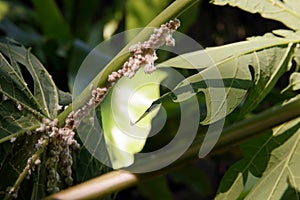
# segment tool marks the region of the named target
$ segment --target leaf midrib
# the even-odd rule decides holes
[[[275,169],[280,167],[281,163],[283,163],[282,169],[280,173],[280,174],[276,180],[276,181],[273,188],[272,189],[269,195],[268,199],[270,199],[275,190],[277,185],[278,185],[281,178],[282,177],[285,170],[283,169],[289,168],[288,164],[292,158],[292,157],[295,152],[295,150],[299,142],[300,136],[300,134],[297,134],[298,130],[295,134],[299,135],[298,136],[293,146],[289,152],[287,157],[284,157],[287,159],[284,159],[280,162],[279,162],[277,166],[279,167],[275,167],[269,172],[272,173]]]
[[[244,158],[246,163],[247,163],[241,172],[243,174],[247,171],[249,171],[251,166],[253,163],[255,159],[262,151],[273,138],[271,135],[258,149],[253,156],[250,157],[250,159],[248,159],[249,157],[248,158],[246,157]],[[228,189],[226,196],[225,194],[226,199],[228,199],[230,189],[229,191]],[[242,176],[240,175],[239,174],[237,178],[239,178]]]
[[[284,3],[283,3],[279,1],[274,2],[274,0],[268,0],[272,3],[276,3],[273,5],[276,6],[284,11],[285,11],[291,15],[299,19],[300,21],[300,15],[295,12],[292,10],[287,8]]]
[[[269,44],[271,45],[264,46],[254,49],[247,51],[241,54],[229,56],[228,58],[223,59],[223,60],[216,63],[215,65],[222,65],[223,64],[231,60],[232,59],[247,55],[252,53],[266,49],[268,49],[274,47],[285,45],[287,45],[291,43],[293,44],[298,43],[300,42],[300,39],[294,40],[290,40],[282,39],[284,40],[283,42],[279,42],[274,44]],[[211,65],[206,68],[202,70],[205,70],[210,67],[215,66],[213,65]],[[276,39],[278,38],[273,38]],[[250,40],[249,42],[251,42]]]
[[[300,136],[300,134],[298,134],[298,137],[296,141],[293,146],[289,152],[288,156],[284,157],[285,159],[282,160],[276,164],[275,165],[269,172],[268,170],[268,175],[271,174],[283,164],[283,169],[284,169],[289,166],[288,165],[288,164],[299,142]],[[283,171],[285,170],[281,170],[280,174],[276,180],[274,186],[269,194],[268,199],[270,199],[273,194],[275,190],[277,185],[278,185],[283,173],[285,172]],[[263,182],[259,182],[251,192],[252,193],[254,193],[259,187],[262,183]],[[274,137],[270,137],[271,140]],[[281,125],[284,126],[284,125],[285,124]],[[294,133],[297,134],[297,133],[298,132]]]
[[[27,58],[26,60],[28,61],[28,65],[30,66],[33,73],[35,77],[34,76],[34,81],[38,83],[37,84],[39,88],[40,92],[42,96],[42,104],[43,102],[42,112],[46,112],[46,114],[49,118],[50,116],[50,115],[48,107],[45,96],[43,88],[39,78],[37,74],[36,75],[36,70],[34,68],[32,64],[30,51],[28,49],[26,52],[26,58]]]

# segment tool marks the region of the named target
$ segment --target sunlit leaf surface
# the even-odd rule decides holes
[[[278,0],[213,0],[212,2],[217,5],[224,5],[229,4],[230,6],[237,7],[252,13],[259,13],[264,17],[269,19],[273,19],[279,21],[283,23],[290,28],[291,28],[295,30],[299,30],[300,28],[300,6],[299,1],[295,0],[286,0],[282,1]]]
[[[137,123],[133,124],[146,110],[154,100],[158,98],[160,94],[159,91],[160,83],[166,76],[166,74],[159,70],[149,75],[146,74],[140,69],[137,74],[132,79],[124,78],[119,81],[118,82],[109,93],[101,105],[101,110],[103,127],[106,143],[112,164],[114,168],[118,168],[127,166],[133,163],[133,154],[141,151],[144,145],[151,128],[151,122],[158,109]]]

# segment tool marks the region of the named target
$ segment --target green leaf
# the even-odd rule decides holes
[[[99,173],[103,165],[110,166],[110,161],[107,148],[105,142],[103,130],[99,123],[99,119],[101,123],[101,119],[100,112],[100,106],[98,106],[95,112],[90,111],[82,118],[80,123],[77,128],[77,132],[80,137],[82,143],[84,147],[80,150],[80,154],[78,155],[77,160],[75,164],[81,171],[76,175],[79,182],[87,179]]]
[[[44,156],[45,157],[41,158],[41,162],[39,165],[35,166],[35,171],[32,176],[33,187],[32,190],[31,196],[31,200],[35,200],[42,199],[47,195],[46,181],[47,179],[46,175],[47,175],[46,169],[45,162],[46,157]]]
[[[9,64],[9,63],[6,59],[2,54],[0,54],[1,62],[1,66],[0,70],[1,74],[0,79],[0,92],[3,96],[4,100],[6,98],[12,99],[16,104],[18,103],[25,108],[36,114],[39,113],[35,110],[37,110],[41,107],[35,99],[34,95],[31,92],[27,86],[22,76],[19,72],[18,66],[14,65],[15,67]]]
[[[58,14],[60,23],[63,24],[60,26],[66,26],[65,29],[70,29],[65,32],[71,32],[79,38],[85,41],[89,38],[89,36],[94,28],[94,27],[101,31],[101,29],[94,23],[97,21],[103,26],[105,18],[112,18],[111,12],[114,10],[108,11],[107,9],[112,2],[106,2],[95,0],[83,1],[79,1],[75,2],[75,1],[66,0],[61,2],[57,2],[54,8]],[[45,2],[37,1],[34,3],[43,4]],[[101,33],[96,36],[100,39],[101,37]],[[92,45],[93,46],[97,45],[100,41]],[[99,14],[99,8],[101,8],[101,12]],[[61,8],[60,12],[57,7]],[[49,13],[51,17],[51,15],[53,14]],[[69,26],[72,25],[72,27]],[[55,5],[55,0],[54,3]]]
[[[97,74],[91,82],[92,85],[96,85],[103,88],[107,83],[106,81],[108,76],[114,71],[117,71],[130,56],[130,54],[127,49],[132,45],[144,40],[148,39],[148,38],[151,33],[151,29],[150,31],[148,27],[139,32],[136,37],[127,44],[114,58],[114,59],[109,62],[101,72]],[[169,20],[174,18],[182,13],[191,6],[197,2],[194,0],[187,0],[185,1],[175,1],[152,20],[147,26],[150,27],[158,27],[162,24]],[[73,101],[72,105],[82,105],[83,102],[88,101],[90,92],[90,87],[87,85],[80,95]],[[60,122],[63,118],[66,118],[71,109],[69,108],[60,114],[58,118]]]
[[[167,76],[164,72],[159,70],[149,75],[144,74],[143,70],[139,70],[135,76],[131,79],[123,78],[116,83],[106,96],[101,105],[101,109],[102,121],[105,138],[105,140],[113,168],[118,168],[128,166],[133,163],[133,154],[142,150],[151,128],[151,122],[155,115],[158,109],[149,116],[144,118],[137,123],[133,124],[150,105],[153,101],[159,97],[159,83]]]
[[[299,169],[300,163],[300,134],[299,117],[297,123],[297,124],[289,130],[295,134],[287,140],[280,146],[272,152],[268,165],[263,175],[259,180],[254,186],[248,195],[246,199],[251,199],[255,198],[264,199],[269,199],[271,198],[280,199],[286,189],[291,185],[296,191],[300,192],[300,173]],[[274,132],[274,134],[278,134],[281,130],[279,129]]]
[[[3,180],[0,185],[0,198],[3,199],[3,195],[7,194],[7,187],[21,184],[19,191],[23,199],[40,199],[46,195],[46,173],[44,163],[36,167],[35,171],[31,171],[30,180],[23,180],[24,176],[24,168],[27,164],[27,160],[37,151],[35,145],[40,137],[40,135],[32,134],[31,131],[36,129],[40,124],[41,118],[46,117],[56,117],[57,113],[58,99],[57,89],[48,73],[38,60],[27,50],[23,47],[10,44],[6,44],[0,43],[1,72],[0,81],[0,95],[1,93],[0,107],[0,176]],[[32,77],[33,82],[29,81],[29,86],[27,85],[28,77],[21,74],[27,70]],[[29,88],[33,86],[33,93]]]
[[[240,112],[240,117],[252,111],[265,97],[274,87],[279,78],[290,68],[291,62],[296,45],[291,43],[286,46],[280,46],[267,49],[263,50],[260,54],[257,54],[259,60],[254,67],[255,74],[253,88],[250,89],[246,100],[243,105]]]
[[[298,1],[296,0],[285,0],[283,1],[277,0],[225,0],[212,0],[211,2],[217,5],[224,5],[229,4],[230,6],[237,7],[252,13],[257,13],[261,14],[261,16],[269,19],[273,19],[279,21],[283,23],[288,27],[295,30],[300,30],[300,5]]]
[[[38,126],[40,122],[36,117],[26,110],[25,109],[20,111],[14,102],[10,100],[6,100],[4,101],[0,101],[0,144],[15,137],[15,138],[27,131],[30,131],[30,129]]]
[[[182,101],[190,97],[196,93],[203,92],[205,96],[205,99],[207,107],[207,114],[205,119],[200,123],[205,124],[209,124],[217,121],[223,118],[228,114],[232,112],[240,103],[243,99],[251,82],[250,74],[247,68],[243,68],[234,64],[241,63],[245,62],[240,58],[227,63],[222,67],[219,68],[215,67],[208,68],[195,75],[189,77],[179,84],[176,87],[173,91],[177,98],[175,101]],[[191,83],[193,90],[188,90],[186,89]],[[232,70],[233,66],[236,66]],[[245,60],[248,59],[244,57]]]
[[[108,171],[108,169],[104,167],[102,163],[98,160],[90,153],[88,151],[85,147],[82,147],[75,157],[74,161],[74,165],[76,169],[76,179],[77,183],[80,183],[99,175],[100,175]]]
[[[61,90],[58,90],[59,101],[59,105],[67,105],[71,103],[72,101],[72,96],[69,92],[65,92]]]
[[[0,198],[3,199],[3,195],[7,194],[7,187],[15,185],[17,188],[20,184],[19,192],[24,199],[40,199],[46,195],[46,173],[44,163],[36,167],[35,171],[31,171],[30,180],[22,180],[26,175],[23,170],[27,164],[28,160],[36,151],[35,145],[40,137],[40,135],[32,134],[31,131],[39,127],[41,119],[45,117],[51,118],[57,116],[58,96],[57,89],[48,73],[38,60],[30,52],[23,47],[10,44],[6,44],[0,43],[1,72],[0,81],[0,95],[1,93],[0,107],[0,176],[3,180],[0,185]],[[29,87],[25,81],[28,81],[29,73],[33,81],[29,80]],[[26,70],[30,72],[24,76],[22,75]],[[33,93],[29,88],[33,86]],[[60,95],[65,97],[65,94]]]
[[[274,86],[279,77],[289,68],[296,49],[296,44],[300,39],[295,32],[289,31],[289,38],[277,37],[272,34],[267,34],[263,36],[250,38],[246,41],[217,47],[210,48],[181,55],[161,63],[158,67],[168,66],[187,69],[200,69],[199,73],[189,77],[177,85],[175,89],[168,94],[177,97],[176,101],[182,101],[202,91],[206,97],[207,113],[206,119],[201,124],[206,124],[214,122],[224,117],[233,111],[242,101],[251,82],[253,87],[249,91],[247,97],[240,110],[240,117],[253,110],[258,104],[268,93]],[[253,78],[250,69],[251,67],[254,71],[254,76]],[[190,84],[194,90],[187,89]]]
[[[10,64],[7,59],[0,53],[1,62],[0,73],[1,71],[0,82],[0,92],[1,96],[0,105],[0,144],[6,141],[13,140],[28,131],[35,128],[39,125],[39,118],[46,117],[40,113],[41,107],[38,101],[35,97],[31,92],[26,83],[21,73],[20,67],[11,51],[10,47],[0,43],[0,51],[7,55],[8,58],[10,58]]]
[[[4,20],[2,19],[6,17],[4,16],[7,15],[9,10],[9,4],[6,2],[2,2],[1,0],[0,5],[0,9],[1,13],[0,16],[0,21]]]
[[[37,99],[43,107],[46,112],[48,117],[52,118],[57,116],[58,102],[58,94],[57,89],[53,81],[51,76],[42,65],[36,57],[32,55],[28,50],[27,52],[26,59],[28,67],[27,68],[31,74],[33,78],[34,82],[34,93]]]
[[[291,74],[290,79],[290,86],[291,86],[293,90],[299,90],[300,88],[300,73],[298,72],[293,72],[295,73]]]
[[[26,46],[27,45],[38,44],[36,43],[40,44],[44,41],[42,41],[42,36],[40,35],[36,32],[28,30],[25,31],[12,22],[6,19],[0,21],[0,30],[4,32],[7,38],[12,38]],[[29,18],[27,13],[26,17]],[[34,19],[30,19],[28,20],[32,20]],[[23,9],[21,8],[20,8],[18,9]]]
[[[30,53],[30,50],[26,50],[24,47],[20,47],[15,45],[7,45],[0,42],[0,51],[7,56],[11,56],[15,61],[19,63],[27,69],[32,77],[34,84],[34,97],[33,99],[32,94],[28,94],[33,101],[37,102],[39,107],[39,111],[46,115],[49,118],[53,118],[57,116],[58,102],[58,94],[57,89],[53,81],[51,76],[36,57]],[[18,83],[22,81],[19,74],[11,69],[16,77],[12,83],[7,83],[11,85],[15,82],[16,84],[26,86],[26,82]],[[25,88],[21,88],[21,90],[25,89],[27,92],[28,90],[27,86]],[[15,87],[11,87],[11,91]],[[21,104],[24,101],[20,101]]]
[[[127,0],[126,3],[126,29],[128,30],[133,28],[137,28],[144,27],[168,5],[169,5],[170,0],[160,1],[162,0],[145,0],[141,1],[131,0]]]
[[[258,199],[271,199],[269,198],[279,199],[290,185],[299,191],[300,180],[298,167],[300,163],[300,133],[300,129],[299,118],[281,125],[275,128],[271,131],[265,134],[252,139],[244,143],[242,147],[244,154],[244,158],[232,166],[225,175],[222,180],[218,192],[217,199],[236,199],[240,196],[246,195],[246,199],[253,199],[254,197]],[[253,176],[258,177],[257,179],[250,178]],[[253,181],[249,184],[250,179]]]
[[[186,11],[180,15],[180,22],[181,22],[179,31],[182,33],[186,33],[193,24],[195,24],[198,19],[199,12],[201,4],[199,6],[200,2],[198,2],[195,4]]]
[[[4,199],[5,194],[7,194],[7,187],[12,186],[22,172],[27,163],[28,158],[30,158],[36,150],[35,146],[40,136],[35,134],[31,135],[26,134],[20,137],[14,142],[10,144],[6,143],[0,145],[0,163],[1,161],[0,172],[1,181],[0,184],[0,198]],[[37,195],[36,193],[32,193],[32,188],[27,186],[35,185],[33,181],[37,181],[37,176],[41,177],[45,176],[44,172],[39,170],[35,171],[33,170],[29,180],[26,180],[21,184],[19,194],[22,194],[23,199],[29,199]],[[40,185],[39,188],[40,193],[45,188]]]
[[[42,1],[38,0],[32,0],[33,5],[34,5],[37,16],[41,26],[44,32],[48,37],[59,40],[68,40],[72,39],[70,28],[67,23],[64,19],[54,0],[46,0]]]

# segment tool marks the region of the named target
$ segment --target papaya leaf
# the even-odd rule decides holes
[[[35,96],[32,94],[21,73],[20,67],[17,61],[11,51],[10,47],[0,43],[0,51],[7,55],[7,57],[0,53],[1,62],[0,73],[1,71],[0,82],[0,92],[1,96],[0,105],[0,143],[10,140],[14,140],[19,136],[32,129],[33,129],[39,125],[39,119],[46,116],[41,113],[41,106]],[[7,58],[10,58],[10,62],[8,62]]]
[[[300,192],[300,173],[299,169],[300,161],[300,132],[299,117],[297,123],[297,124],[293,127],[288,130],[294,134],[280,146],[271,152],[271,156],[268,165],[261,178],[253,187],[249,193],[246,199],[252,199],[255,197],[261,199],[269,199],[271,198],[280,199],[281,197],[288,188],[290,184],[296,191]],[[279,129],[273,134],[278,134]],[[297,192],[294,198],[297,197]],[[280,133],[283,134],[289,134],[287,133]]]
[[[108,171],[108,168],[105,168],[103,164],[101,163],[84,147],[83,146],[80,150],[80,151],[75,157],[74,161],[74,165],[77,170],[76,171],[76,179],[77,183],[80,183],[99,175],[100,175]]]
[[[26,82],[24,80],[20,71],[19,67],[16,62],[15,63],[13,58],[11,58],[11,60],[12,64],[10,64],[6,58],[0,53],[1,62],[0,73],[1,71],[0,82],[0,93],[5,96],[2,97],[5,98],[3,99],[8,98],[12,100],[17,104],[17,103],[31,111],[33,113],[38,115],[37,109],[38,111],[40,107],[41,107],[28,87]]]
[[[184,33],[188,32],[189,28],[194,24],[195,24],[197,19],[198,19],[198,15],[200,8],[200,1],[192,6],[185,12],[180,15],[181,26],[180,27],[180,32]]]
[[[241,145],[244,154],[244,158],[233,165],[224,176],[219,187],[216,199],[236,199],[243,196],[247,197],[244,199],[253,199],[254,197],[260,199],[278,199],[291,187],[298,191],[300,183],[298,167],[300,163],[299,150],[300,152],[300,129],[299,118],[283,124],[264,134],[250,140]]]
[[[56,116],[57,116],[58,102],[58,96],[57,89],[52,79],[52,78],[37,59],[28,51],[27,50],[27,55],[26,57],[28,66],[30,66],[28,68],[32,75],[34,80],[34,93],[38,101],[44,106],[44,110],[46,110],[48,118],[52,118]]]
[[[138,118],[150,106],[152,102],[159,97],[159,86],[161,81],[166,78],[166,73],[156,71],[149,75],[144,74],[140,69],[132,79],[125,78],[121,79],[108,93],[101,105],[101,112],[102,122],[105,140],[113,168],[119,168],[131,165],[134,161],[134,154],[142,150],[144,146],[151,129],[151,122],[155,115],[158,109],[150,115],[144,118],[137,123],[133,124]]]
[[[298,72],[293,72],[295,73],[291,74],[290,79],[290,86],[291,86],[293,90],[299,90],[300,88],[300,73]]]
[[[77,130],[77,131],[80,136],[81,141],[83,144],[80,150],[76,155],[74,159],[75,160],[74,165],[78,170],[76,174],[76,179],[78,183],[82,182],[98,175],[100,175],[110,171],[110,168],[105,166],[111,166],[111,164],[107,148],[106,147],[103,131],[101,124],[101,108],[99,104],[95,110],[95,112],[90,111],[82,120]]]
[[[45,156],[41,159],[41,163],[35,167],[35,173],[32,174],[32,179],[33,177],[32,183],[33,181],[33,186],[32,190],[31,197],[32,200],[39,199],[43,199],[47,194],[46,181],[47,183],[46,175],[47,175],[45,163]]]
[[[82,118],[80,123],[77,128],[77,132],[80,137],[82,143],[82,147],[79,153],[81,153],[76,157],[76,161],[75,165],[81,170],[76,175],[77,181],[81,182],[96,175],[100,173],[103,165],[110,166],[110,161],[107,148],[105,142],[103,131],[101,124],[99,124],[98,113],[100,113],[100,106],[98,106],[95,112],[90,111]],[[100,118],[99,116],[101,123],[101,115]]]
[[[57,116],[58,102],[58,94],[57,89],[53,81],[51,76],[36,57],[30,53],[30,50],[26,50],[24,47],[20,47],[15,45],[7,45],[0,42],[0,49],[5,55],[13,57],[16,61],[24,66],[29,72],[32,77],[34,84],[34,93],[35,101],[37,101],[39,105],[39,111],[41,112],[49,118],[53,118]],[[21,103],[23,102],[18,102]]]
[[[72,96],[69,92],[65,92],[61,90],[58,89],[59,103],[59,105],[67,105],[71,103],[72,101]]]
[[[1,180],[0,185],[0,198],[4,200],[4,196],[7,192],[7,187],[14,185],[14,183],[22,172],[27,163],[28,158],[30,158],[36,150],[35,146],[40,136],[35,134],[29,135],[26,134],[16,139],[12,144],[6,143],[0,145],[0,158],[1,162],[0,173]],[[41,171],[32,171],[31,177],[35,177],[29,180],[25,180],[21,185],[20,189],[19,194],[23,194],[21,199],[30,199],[36,195],[36,193],[32,193],[32,186],[37,177],[41,178],[45,175],[45,171]],[[39,190],[41,193],[44,187],[40,185]]]
[[[230,6],[237,7],[252,13],[257,13],[261,14],[262,17],[279,21],[286,25],[288,27],[295,30],[299,30],[300,28],[300,5],[298,1],[296,0],[286,0],[282,1],[278,0],[226,0],[212,0],[211,2],[217,5],[224,5],[229,4]]]
[[[43,162],[27,175],[31,176],[30,180],[23,180],[25,174],[23,169],[27,164],[29,158],[36,153],[36,143],[41,136],[30,132],[40,126],[41,118],[47,117],[49,118],[56,117],[59,97],[61,101],[66,102],[68,97],[67,93],[60,92],[60,96],[58,96],[57,89],[48,73],[38,60],[29,51],[22,47],[11,44],[6,44],[0,43],[0,51],[1,65],[0,70],[1,74],[0,79],[0,93],[1,95],[0,104],[0,175],[3,180],[0,184],[0,198],[3,199],[8,190],[7,186],[19,185],[18,193],[23,194],[22,199],[40,199],[46,195],[46,176],[45,163]],[[33,82],[26,83],[26,76],[23,75],[25,69],[32,77]],[[40,160],[44,161],[44,157],[40,157]],[[33,85],[33,92],[30,90]]]
[[[133,28],[138,28],[146,26],[149,22],[167,6],[170,2],[170,0],[163,1],[157,0],[147,0],[141,1],[129,0],[127,1],[126,2],[126,30],[129,30]]]
[[[26,46],[29,45],[40,43],[44,42],[43,41],[42,35],[34,31],[24,30],[13,22],[7,19],[4,19],[0,21],[0,30],[4,32],[7,38],[15,38],[13,39],[21,43]],[[27,13],[28,14],[23,16],[25,17],[26,15],[26,20],[29,21],[33,21],[34,19],[30,17],[29,10],[28,11],[23,7],[19,7],[19,8],[15,10],[23,10],[25,14],[26,11]],[[12,11],[13,10],[10,10],[10,14]]]
[[[41,26],[44,32],[48,37],[59,40],[71,40],[72,38],[70,28],[68,24],[63,17],[54,0],[46,0],[42,1],[36,0],[32,0],[33,5],[34,5],[37,16]]]
[[[36,117],[26,110],[19,110],[15,103],[13,101],[9,100],[4,100],[6,101],[0,101],[0,143],[4,142],[13,138],[15,138],[21,134],[27,131],[30,131],[31,128],[38,126],[40,122]]]
[[[240,116],[244,116],[247,113],[251,112],[273,87],[282,74],[291,67],[291,61],[295,54],[296,44],[300,39],[294,31],[284,32],[289,34],[290,38],[278,37],[273,34],[269,33],[262,36],[250,38],[246,41],[210,48],[181,55],[166,61],[158,65],[158,67],[172,67],[188,69],[199,69],[199,73],[187,78],[176,86],[174,90],[168,93],[168,95],[176,96],[176,101],[182,101],[202,91],[206,97],[207,113],[207,117],[200,123],[205,124],[214,122],[224,117],[230,113],[242,102],[245,95],[248,92],[247,97],[240,110]],[[250,68],[254,69],[254,76],[252,77]],[[193,90],[186,89],[190,84],[193,88]],[[248,91],[247,90],[251,83],[253,87]],[[224,87],[225,92],[221,90]],[[165,94],[162,98],[166,98]],[[157,102],[162,99],[158,99]]]

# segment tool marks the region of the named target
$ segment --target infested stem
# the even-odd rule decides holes
[[[64,177],[64,182],[69,186],[73,185],[72,171],[71,167],[73,163],[70,147],[75,146],[74,150],[80,148],[77,142],[74,138],[75,133],[74,131],[79,125],[82,118],[87,115],[89,111],[102,101],[108,91],[118,80],[124,76],[131,78],[134,76],[138,69],[144,66],[145,73],[150,73],[155,70],[154,61],[157,59],[155,51],[158,48],[163,45],[173,46],[175,45],[175,41],[172,36],[173,32],[176,31],[180,24],[179,20],[175,19],[161,25],[160,28],[154,30],[154,32],[147,41],[131,46],[129,50],[133,55],[124,63],[122,69],[112,72],[107,78],[107,84],[103,87],[98,87],[94,90],[91,91],[91,96],[87,103],[74,111],[70,112],[64,122],[64,127],[58,127],[59,121],[57,118],[52,121],[49,119],[43,119],[43,123],[39,127],[35,129],[35,132],[42,134],[41,139],[47,139],[45,146],[48,145],[49,153],[46,163],[46,167],[48,172],[47,181],[47,191],[50,193],[58,192],[60,189],[57,184],[61,181],[60,175],[65,176]],[[18,183],[19,184],[23,181],[23,174],[27,174],[31,167],[31,163],[32,157],[30,161],[25,168]],[[17,190],[15,186],[11,189],[9,194],[17,194]],[[61,174],[59,174],[57,168],[60,169]],[[38,142],[39,145],[45,145]]]
[[[49,130],[41,130],[44,128],[43,124],[35,130],[38,132],[42,133],[42,137],[45,136],[45,142],[40,146],[35,154],[30,158],[28,163],[12,188],[6,198],[10,198],[12,194],[16,194],[17,190],[24,179],[27,175],[32,165],[49,144],[50,148],[57,143],[56,139],[59,139],[58,143],[63,143],[68,142],[64,148],[70,149],[69,148],[72,143],[69,144],[68,140],[73,141],[73,131],[78,126],[78,122],[75,119],[76,117],[80,119],[89,109],[85,107],[87,109],[81,109],[85,106],[87,106],[86,102],[92,102],[89,108],[91,108],[102,101],[107,91],[115,81],[119,80],[123,76],[128,76],[129,78],[133,76],[137,69],[130,70],[132,66],[125,63],[130,57],[130,52],[128,52],[128,47],[141,41],[144,41],[150,33],[148,29],[144,29],[125,47],[119,53],[93,80],[90,85],[96,85],[98,90],[100,89],[101,95],[95,94],[90,98],[91,96],[89,87],[86,88],[71,105],[57,117],[59,118],[47,123],[57,123],[61,128],[52,125]],[[153,21],[149,23],[148,27],[157,27],[170,19],[175,18],[199,0],[179,0],[181,1],[176,1],[172,4],[156,17]],[[133,59],[141,62],[137,65],[146,65],[145,72],[149,72],[153,71],[153,63],[156,58],[154,48],[150,46],[149,48],[138,48],[132,51],[136,52],[136,50],[147,49],[146,55],[150,55],[150,56],[142,58],[138,55],[142,55],[146,52],[135,54],[134,52]],[[170,41],[165,39],[162,44],[172,44],[175,42],[169,37]],[[173,31],[177,29],[178,26],[172,27],[166,27]],[[122,65],[125,70],[121,72],[119,69]],[[66,135],[66,139],[64,138],[64,134]],[[4,140],[7,141],[8,137]],[[116,77],[116,80],[112,80]]]
[[[153,63],[159,58],[156,55],[156,50],[163,45],[171,46],[175,46],[175,40],[172,36],[175,31],[177,30],[180,25],[180,22],[177,18],[166,23],[161,25],[160,28],[156,28],[151,35],[150,38],[142,43],[140,42],[129,47],[129,50],[133,55],[123,64],[121,69],[112,72],[107,78],[107,84],[103,87],[98,87],[92,91],[91,97],[86,104],[76,110],[71,112],[65,122],[65,127],[73,130],[77,128],[82,118],[87,115],[89,111],[102,102],[109,89],[123,77],[132,78],[140,68],[144,66],[144,72],[149,74],[153,72],[156,68]]]
[[[111,60],[101,72],[93,79],[89,85],[94,85],[100,88],[107,86],[107,77],[115,71],[118,71],[122,65],[126,62],[130,56],[130,52],[128,52],[128,49],[131,45],[136,44],[141,41],[145,41],[151,33],[149,30],[145,28],[116,55],[113,60]],[[169,20],[177,17],[181,14],[187,9],[199,1],[200,0],[177,0],[170,5],[149,23],[146,27],[158,27],[162,24]],[[88,85],[83,91],[73,102],[71,105],[58,116],[59,124],[63,124],[65,119],[67,118],[69,114],[72,110],[76,110],[81,107],[89,100],[90,96],[90,89]]]
[[[11,140],[13,138],[17,138],[27,133],[28,130],[29,132],[34,131],[36,128],[40,127],[36,125],[34,126],[29,127],[25,130],[22,130],[15,133],[7,136],[0,139],[0,144]]]
[[[27,160],[27,164],[18,178],[15,182],[15,183],[10,189],[8,193],[5,198],[5,200],[10,199],[12,198],[10,197],[16,198],[17,193],[20,186],[24,179],[29,175],[30,175],[29,172],[32,168],[35,165],[40,163],[41,162],[37,162],[47,146],[49,141],[46,139],[45,139],[39,147],[37,151]]]

